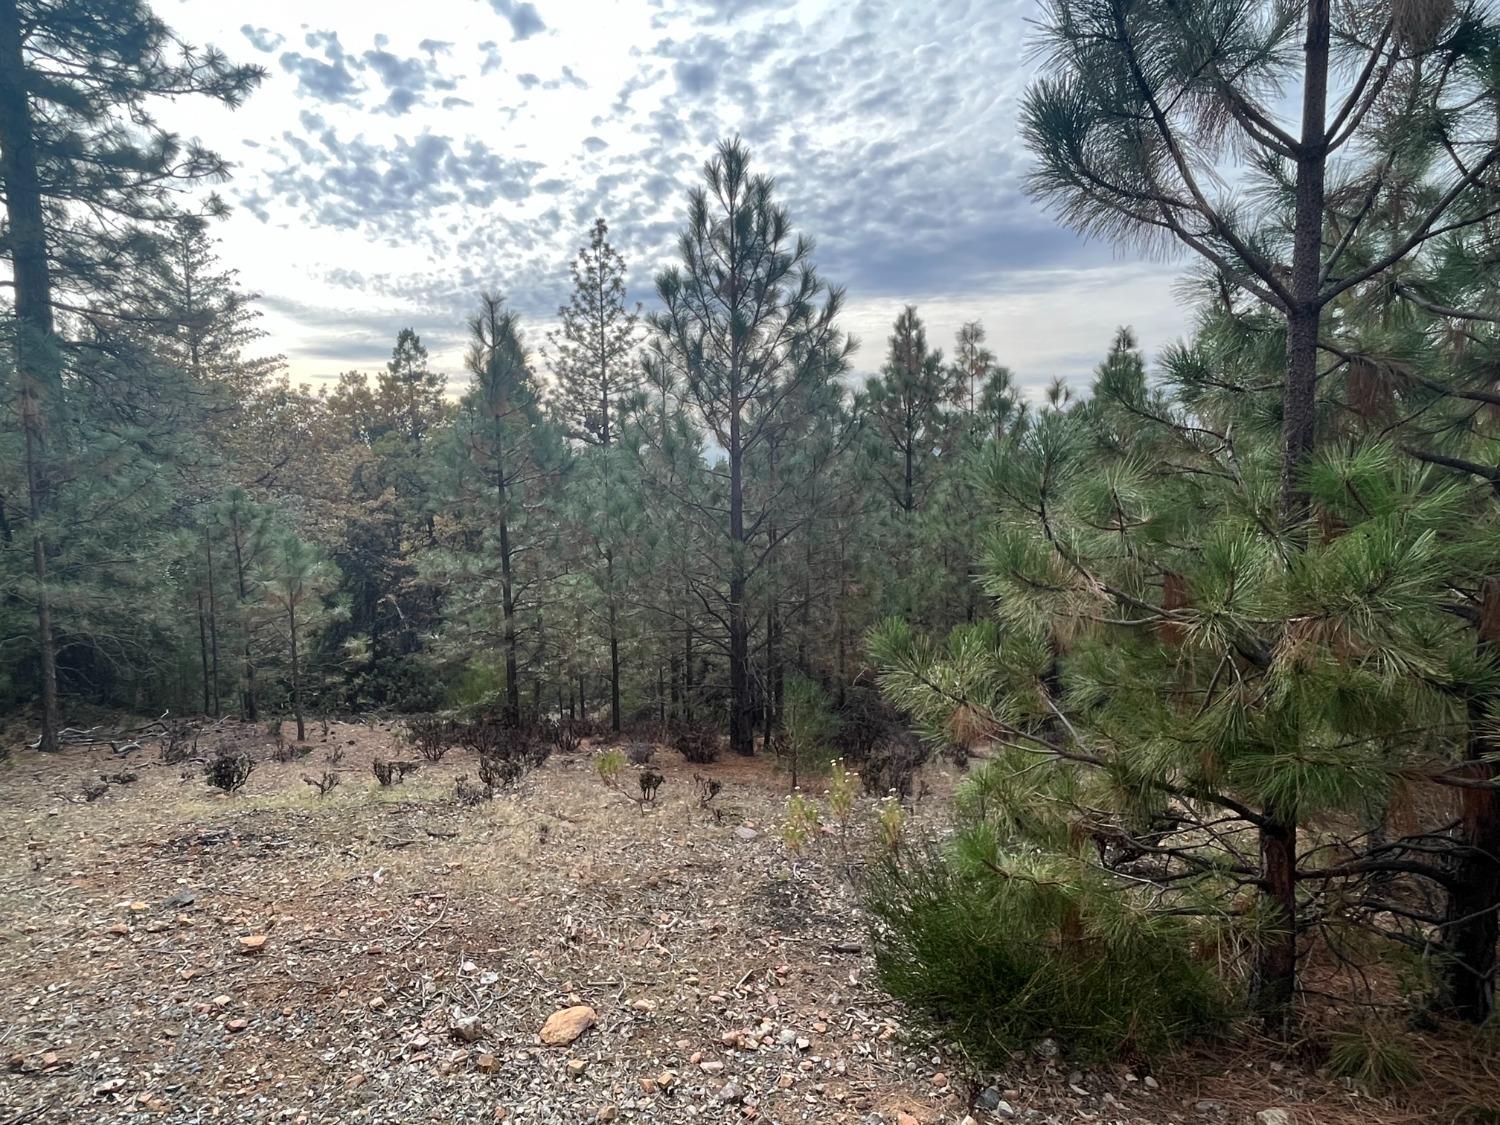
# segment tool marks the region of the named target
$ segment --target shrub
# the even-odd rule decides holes
[[[281,743],[272,753],[272,759],[278,763],[284,764],[299,760],[311,754],[312,749],[309,745]]]
[[[197,755],[198,729],[187,722],[178,722],[167,725],[160,743],[160,759],[165,765],[180,765]]]
[[[581,744],[581,736],[580,729],[574,721],[565,720],[555,724],[550,732],[552,744],[558,752],[566,755],[574,753],[578,750]]]
[[[1125,888],[1102,885],[1098,872],[1071,856],[1004,852],[972,826],[948,851],[908,847],[888,851],[868,872],[865,896],[877,969],[884,988],[909,1007],[926,1030],[955,1039],[981,1065],[999,1067],[1014,1053],[1045,1037],[1055,1037],[1080,1058],[1106,1056],[1130,1049],[1149,1053],[1219,1028],[1227,1017],[1224,989],[1192,954],[1195,932],[1187,919],[1147,913]],[[976,848],[983,854],[979,862],[964,854]]]
[[[817,803],[799,792],[788,799],[786,820],[783,826],[783,840],[789,851],[795,854],[801,852],[812,840],[820,829],[820,815]]]
[[[910,798],[916,772],[927,760],[928,750],[913,734],[903,730],[897,730],[887,734],[871,751],[862,765],[860,773],[865,790],[869,795],[880,796],[894,794],[903,799]]]
[[[644,742],[633,742],[628,745],[625,752],[631,765],[642,767],[650,764],[654,756],[654,745]]]
[[[1420,1066],[1412,1052],[1389,1031],[1377,1025],[1366,1025],[1335,1034],[1330,1047],[1329,1067],[1334,1075],[1354,1081],[1372,1095],[1378,1096],[1415,1084],[1421,1077]]]
[[[639,783],[642,804],[654,804],[657,793],[666,780],[661,773],[646,769],[639,777]]]
[[[329,792],[340,784],[341,779],[338,773],[326,769],[320,777],[303,776],[302,780],[316,789],[320,798],[326,797]]]
[[[785,695],[784,728],[776,743],[779,762],[789,771],[791,787],[796,789],[803,773],[820,773],[826,769],[832,755],[829,749],[829,740],[837,732],[838,718],[830,711],[826,694],[816,682],[802,676],[792,676],[788,682]]]
[[[455,798],[462,807],[475,807],[484,802],[493,799],[495,786],[484,780],[483,770],[481,770],[481,784],[476,785],[470,782],[466,774],[457,778],[455,784]]]
[[[450,720],[435,716],[417,716],[406,719],[404,732],[406,741],[426,760],[434,763],[441,760],[459,738],[458,726]]]
[[[831,747],[846,761],[860,767],[868,760],[878,745],[905,730],[907,726],[899,713],[883,700],[878,691],[869,687],[857,686],[850,689],[842,706],[839,710],[837,727],[830,739]]]
[[[485,756],[480,759],[478,772],[480,781],[492,794],[495,789],[507,789],[516,784],[526,772],[524,762],[518,759],[493,756]]]
[[[673,748],[679,752],[687,762],[694,764],[708,764],[717,760],[719,755],[719,737],[716,730],[700,726],[681,726],[675,731],[672,742]]]
[[[403,783],[406,776],[411,773],[416,772],[420,767],[420,763],[405,761],[384,761],[376,758],[372,763],[372,771],[381,787],[389,787],[395,784]]]
[[[619,777],[626,764],[626,756],[618,750],[609,750],[597,755],[595,759],[596,770],[602,782],[607,786],[613,788],[618,787]]]
[[[255,768],[255,761],[248,753],[232,751],[226,747],[221,747],[205,766],[204,773],[205,778],[210,785],[227,793],[232,793],[242,788]]]

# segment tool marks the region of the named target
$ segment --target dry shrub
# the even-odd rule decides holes
[[[420,756],[431,763],[441,761],[451,747],[460,741],[460,727],[451,720],[436,716],[415,716],[407,719],[404,725],[405,740],[416,749]]]
[[[255,768],[255,760],[247,753],[234,751],[222,745],[205,766],[204,773],[205,778],[210,785],[227,793],[235,792],[242,788]]]
[[[701,765],[712,763],[718,759],[720,750],[718,733],[715,729],[703,726],[694,726],[682,725],[675,729],[672,740],[672,746],[688,763]]]

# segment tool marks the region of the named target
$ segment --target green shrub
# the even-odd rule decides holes
[[[1378,1096],[1412,1085],[1421,1077],[1420,1067],[1411,1050],[1387,1030],[1374,1025],[1367,1025],[1338,1033],[1334,1036],[1329,1052],[1329,1069],[1337,1076],[1351,1079],[1372,1094]]]
[[[970,840],[945,848],[904,846],[876,861],[869,873],[865,892],[878,971],[885,989],[909,1006],[926,1029],[958,1041],[979,1064],[995,1065],[1044,1037],[1053,1037],[1074,1057],[1100,1057],[1135,1049],[1149,1053],[1222,1026],[1228,1017],[1225,990],[1208,969],[1194,959],[1192,925],[1183,919],[1150,914],[1118,887],[1102,887],[1088,866],[1067,856],[1000,852],[993,841]],[[965,854],[977,845],[988,853],[983,863],[973,863]]]

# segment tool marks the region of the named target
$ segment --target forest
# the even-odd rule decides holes
[[[1058,223],[1092,239],[1179,260],[1191,333],[1149,355],[1128,325],[1101,341],[1093,376],[1028,395],[979,319],[940,340],[907,303],[882,341],[855,341],[844,326],[846,289],[816,268],[819,249],[746,139],[722,138],[678,203],[672,264],[641,284],[606,214],[577,230],[568,301],[546,325],[525,322],[497,262],[492,287],[473,293],[462,370],[433,364],[421,336],[458,327],[414,322],[390,340],[389,362],[317,386],[295,383],[216,233],[226,162],[152,117],[159,98],[240,106],[266,72],[185,43],[140,0],[0,0],[0,387],[0,686],[8,849],[44,851],[46,789],[75,757],[92,777],[128,747],[232,795],[188,817],[282,816],[285,800],[327,820],[356,783],[335,750],[292,798],[255,790],[273,770],[356,728],[349,754],[408,752],[448,816],[489,816],[530,784],[564,803],[613,801],[638,821],[671,797],[719,831],[718,791],[754,770],[765,804],[735,831],[774,837],[784,882],[827,877],[876,982],[918,1041],[945,1045],[974,1088],[874,1120],[1002,1120],[1028,1067],[1081,1094],[1082,1066],[1116,1067],[1140,1093],[1153,1060],[1248,1050],[1341,1085],[1309,1115],[1210,1098],[1107,1120],[1429,1121],[1435,1082],[1448,1121],[1498,1119],[1495,997],[1500,926],[1500,341],[1500,14],[1479,0],[1049,0],[1034,11],[1037,69],[1018,108],[1030,196]],[[129,799],[123,773],[66,796],[67,818]],[[5,929],[23,922],[35,866],[5,872]],[[375,798],[393,801],[404,774],[377,756]],[[749,1114],[751,1078],[705,1095]],[[25,1121],[25,1085],[0,1086]]]

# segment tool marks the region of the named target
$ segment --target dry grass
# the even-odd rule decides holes
[[[453,781],[476,765],[461,749],[386,790],[369,773],[373,757],[405,757],[388,726],[334,724],[325,743],[314,725],[311,756],[295,763],[261,762],[239,795],[210,792],[195,771],[155,764],[152,746],[127,763],[141,778],[85,805],[79,782],[123,767],[105,748],[16,756],[0,770],[0,1064],[0,1122],[77,1120],[128,1111],[170,1120],[350,1119],[417,1120],[393,1100],[419,1092],[455,1120],[482,1117],[518,1099],[513,1080],[476,1071],[474,1052],[527,1056],[551,1076],[564,1057],[535,1047],[535,1030],[552,1009],[583,999],[601,1012],[586,1085],[557,1079],[559,1095],[638,1113],[641,1120],[686,1121],[685,1104],[641,1097],[638,1079],[666,1067],[688,1068],[693,1051],[722,1055],[721,1034],[766,1018],[806,1034],[807,1054],[749,1053],[733,1060],[747,1086],[760,1081],[762,1120],[861,1123],[872,1110],[906,1109],[923,1122],[957,1122],[969,1109],[964,1083],[935,1088],[928,1053],[902,1045],[899,1013],[874,988],[868,959],[832,948],[863,937],[855,899],[830,844],[790,856],[779,840],[787,780],[758,759],[695,767],[662,750],[653,765],[668,778],[656,808],[644,809],[598,782],[590,752],[552,761],[513,791],[468,810],[455,803]],[[1317,1037],[1296,1050],[1259,1042],[1156,1061],[1157,1094],[1119,1068],[1088,1075],[1089,1098],[1070,1091],[1066,1064],[1023,1063],[995,1080],[1043,1121],[1251,1121],[1256,1110],[1282,1105],[1301,1123],[1399,1125],[1454,1120],[1463,1108],[1500,1105],[1493,1041],[1480,1036],[1408,1037],[1422,1070],[1422,1087],[1377,1100],[1327,1077]],[[482,1013],[491,1039],[459,1052],[445,1034],[452,1005]],[[698,808],[692,773],[709,772],[724,784],[719,818]],[[300,778],[336,768],[344,781],[323,799]],[[261,953],[242,955],[239,937],[267,934]],[[946,793],[953,779],[940,769],[931,789]],[[939,816],[942,802],[931,798],[919,815]]]

